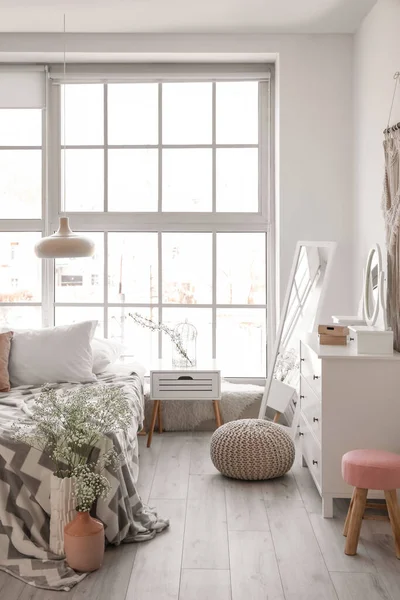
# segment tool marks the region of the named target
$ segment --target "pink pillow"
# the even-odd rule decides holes
[[[0,392],[6,392],[10,391],[10,384],[8,367],[9,357],[11,346],[11,341],[13,336],[13,332],[8,332],[0,334]]]

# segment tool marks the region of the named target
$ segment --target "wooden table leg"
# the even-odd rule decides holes
[[[158,401],[158,426],[160,435],[163,431],[162,420],[162,405],[161,401]]]
[[[280,419],[281,413],[278,411],[276,411],[274,416],[273,421],[274,423],[278,423],[279,421],[279,417]]]
[[[213,404],[215,416],[216,423],[218,428],[223,424],[222,421],[220,411],[219,400],[212,400]]]
[[[154,400],[151,422],[148,434],[147,445],[148,449],[151,445],[151,443],[154,431],[156,421],[158,413],[158,409],[160,402],[159,400]]]

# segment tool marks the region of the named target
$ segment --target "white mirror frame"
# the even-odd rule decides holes
[[[273,400],[269,399],[272,383],[274,381],[272,376],[275,370],[276,363],[280,348],[281,339],[288,310],[290,298],[299,258],[302,247],[322,247],[330,250],[330,254],[325,273],[323,284],[313,325],[313,332],[317,329],[319,317],[325,296],[332,269],[333,260],[337,245],[336,242],[329,242],[299,241],[297,243],[286,292],[281,316],[272,354],[269,363],[268,374],[259,413],[259,418],[263,420],[266,416],[267,406],[282,413],[282,406],[275,408]],[[299,401],[296,408],[300,407]],[[292,424],[292,430],[294,429]]]
[[[375,244],[370,250],[368,256],[364,275],[363,296],[363,316],[368,326],[375,326],[378,319],[379,314],[382,309],[384,314],[384,294],[383,290],[384,284],[384,277],[382,264],[382,252],[379,244]],[[368,315],[368,304],[371,264],[375,254],[377,255],[378,265],[378,274],[377,281],[378,293],[372,316]]]

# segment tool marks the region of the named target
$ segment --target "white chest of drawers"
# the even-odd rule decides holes
[[[301,438],[301,449],[304,465],[308,466],[317,488],[321,495],[323,516],[333,517],[333,498],[350,498],[353,490],[342,480],[341,469],[342,454],[357,448],[375,448],[400,453],[400,354],[371,356],[357,355],[353,346],[319,346],[317,335],[309,335],[302,340],[300,351],[300,394],[301,410],[299,431]],[[378,491],[374,497],[381,497]]]

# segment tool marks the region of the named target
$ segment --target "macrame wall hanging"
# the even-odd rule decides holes
[[[392,112],[400,78],[400,72],[396,72],[394,76],[395,81],[393,95],[386,129],[384,131],[384,145],[385,164],[384,187],[382,203],[385,225],[387,252],[387,271],[388,275],[387,284],[387,315],[388,325],[393,329],[395,350],[400,351],[400,122],[390,127]]]

